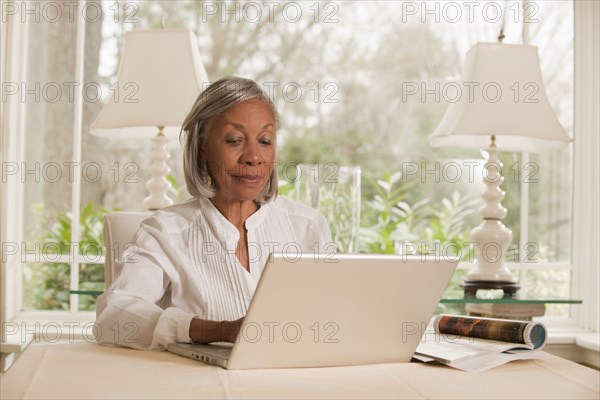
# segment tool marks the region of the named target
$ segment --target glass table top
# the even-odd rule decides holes
[[[439,303],[446,304],[486,303],[493,304],[582,304],[582,300],[576,299],[558,299],[522,298],[515,298],[442,298]],[[86,295],[97,296],[101,295],[104,291],[92,290],[71,290],[69,294]]]

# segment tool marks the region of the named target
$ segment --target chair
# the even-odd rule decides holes
[[[122,256],[124,251],[127,247],[127,244],[131,242],[142,221],[152,216],[153,212],[111,212],[105,215],[104,224],[105,262],[104,273],[105,271],[105,287],[108,288],[117,277],[121,271],[123,264]]]

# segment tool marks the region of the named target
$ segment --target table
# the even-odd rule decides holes
[[[466,399],[598,399],[600,395],[600,372],[548,354],[543,359],[515,361],[483,373],[473,374],[438,365],[414,363],[327,368],[230,371],[164,352],[154,352],[102,346],[83,341],[61,344],[33,343],[0,380],[0,398],[5,399],[22,399],[55,398],[66,399],[121,398],[366,398],[439,399],[457,398]]]

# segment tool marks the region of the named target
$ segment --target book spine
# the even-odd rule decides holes
[[[443,314],[438,316],[434,322],[435,333],[470,337],[521,344],[524,344],[531,348],[541,348],[545,342],[546,335],[545,326],[532,322],[486,318],[480,318],[452,315],[445,315]]]

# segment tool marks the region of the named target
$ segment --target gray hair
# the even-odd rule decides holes
[[[273,103],[266,93],[255,81],[235,76],[226,76],[211,84],[200,94],[183,123],[180,138],[185,141],[183,159],[184,176],[189,193],[196,198],[209,198],[215,196],[216,192],[212,184],[206,163],[202,161],[200,155],[202,147],[208,136],[212,122],[228,110],[245,101],[262,101],[270,107],[274,118],[276,129],[280,125],[276,109]],[[257,199],[258,203],[263,204],[276,197],[278,190],[278,179],[277,170],[274,165],[269,181]]]

